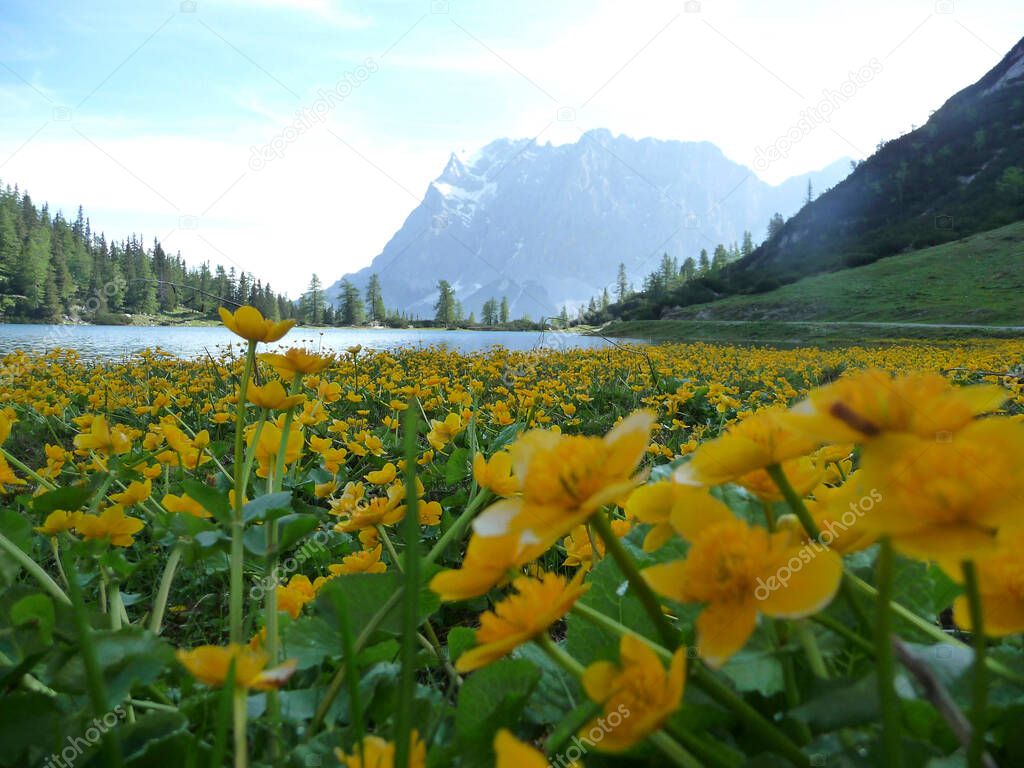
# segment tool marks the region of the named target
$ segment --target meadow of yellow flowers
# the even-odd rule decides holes
[[[1024,342],[995,342],[781,350],[696,344],[559,351],[460,353],[441,348],[373,352],[354,347],[334,355],[266,350],[291,330],[246,306],[221,316],[240,342],[203,359],[181,360],[151,351],[116,362],[83,362],[71,351],[4,357],[0,379],[0,766],[502,766],[980,766],[1024,764]]]

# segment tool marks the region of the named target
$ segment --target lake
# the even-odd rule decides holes
[[[229,344],[238,344],[240,339],[222,326],[203,327],[183,326],[152,326],[46,325],[0,324],[0,356],[19,349],[29,352],[45,352],[58,348],[74,349],[85,359],[119,359],[147,348],[160,349],[179,357],[190,358],[224,349]],[[612,344],[604,339],[570,333],[503,331],[449,331],[436,329],[309,328],[296,327],[278,344],[266,345],[267,350],[279,347],[300,346],[325,351],[341,351],[356,344],[375,350],[441,345],[464,352],[480,351],[498,345],[515,350],[530,350],[540,348],[601,348]]]

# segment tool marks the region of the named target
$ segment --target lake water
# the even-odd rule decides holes
[[[179,357],[189,358],[221,351],[231,344],[239,345],[240,339],[223,327],[153,326],[39,325],[0,324],[0,356],[16,350],[44,352],[59,348],[73,349],[88,359],[119,359],[147,348],[158,348]],[[487,331],[449,331],[437,329],[407,329],[293,328],[278,345],[267,345],[267,350],[277,347],[300,346],[325,351],[339,351],[358,344],[373,350],[441,345],[464,352],[475,352],[499,345],[515,350],[530,350],[538,348],[601,348],[611,344],[602,338],[549,332]]]

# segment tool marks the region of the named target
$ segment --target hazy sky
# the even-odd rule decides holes
[[[861,0],[857,2],[700,0],[535,1],[457,0],[200,0],[193,2],[4,0],[0,15],[0,178],[71,214],[82,203],[96,228],[118,238],[132,232],[158,238],[193,264],[207,259],[254,273],[296,296],[315,270],[327,282],[370,261],[404,220],[453,151],[472,151],[498,137],[536,137],[541,144],[577,141],[582,131],[599,126],[635,137],[710,141],[772,183],[846,156],[865,157],[880,139],[900,135],[994,65],[1024,32],[1024,4],[1018,0]],[[786,156],[764,160],[773,144]],[[777,144],[789,132],[797,140]]]

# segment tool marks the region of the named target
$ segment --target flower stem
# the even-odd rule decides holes
[[[70,602],[78,637],[81,656],[85,672],[87,688],[94,715],[100,718],[110,709],[103,676],[89,622],[87,617],[77,573],[74,563],[69,560],[68,567]],[[119,743],[112,732],[108,731],[102,736],[103,746],[106,756],[106,764],[116,768],[122,765],[122,756]]]
[[[246,736],[247,720],[247,695],[245,687],[235,686],[233,698],[233,706],[234,758],[234,768],[247,768],[247,740]]]
[[[969,607],[974,646],[974,656],[970,718],[971,722],[971,738],[968,746],[967,761],[968,768],[983,768],[985,749],[987,694],[986,656],[987,648],[983,620],[983,612],[976,567],[973,561],[962,562],[964,581]]]
[[[876,628],[875,637],[879,700],[882,714],[882,740],[885,763],[890,768],[899,768],[902,764],[900,703],[894,686],[895,670],[895,661],[892,643],[892,614],[889,607],[893,586],[893,552],[890,539],[882,538],[877,565],[877,581],[879,585],[879,601],[876,613]]]
[[[41,587],[53,597],[66,605],[70,605],[71,601],[56,582],[27,554],[0,532],[0,549],[4,550],[34,578],[38,581]]]
[[[546,632],[533,639],[540,648],[551,660],[564,669],[577,680],[581,678],[586,669],[580,663],[551,640]]]
[[[893,613],[936,641],[952,645],[960,646],[964,645],[959,639],[917,615],[898,602],[890,601],[890,608]],[[996,659],[986,655],[985,660],[986,666],[990,671],[1019,686],[1024,686],[1024,677],[1004,665]],[[847,574],[850,584],[854,587],[873,599],[878,600],[880,596],[879,591],[861,579],[851,574]]]
[[[633,589],[645,610],[657,629],[664,644],[671,650],[679,645],[679,634],[664,615],[660,601],[640,572],[634,560],[625,549],[618,537],[614,533],[607,518],[603,513],[599,512],[591,516],[589,523],[605,543],[606,552],[611,555]]]
[[[234,455],[233,469],[234,473],[234,499],[231,532],[230,584],[229,595],[230,638],[233,643],[242,643],[243,605],[243,564],[244,558],[242,509],[245,493],[243,473],[243,437],[245,425],[246,403],[246,393],[255,358],[256,342],[250,340],[238,393],[236,409]]]
[[[155,599],[149,627],[150,631],[156,635],[160,634],[163,618],[168,600],[170,588],[178,565],[182,555],[183,546],[179,541],[172,549],[165,564]]]
[[[416,677],[415,663],[417,650],[416,643],[417,629],[419,625],[420,575],[422,564],[419,546],[418,498],[416,485],[417,467],[416,461],[419,424],[419,412],[410,406],[406,409],[403,427],[403,448],[405,467],[406,512],[401,524],[404,536],[404,564],[403,571],[405,588],[402,603],[402,631],[400,653],[401,666],[398,687],[398,707],[395,719],[395,765],[408,766],[411,753],[413,722],[413,711]]]

